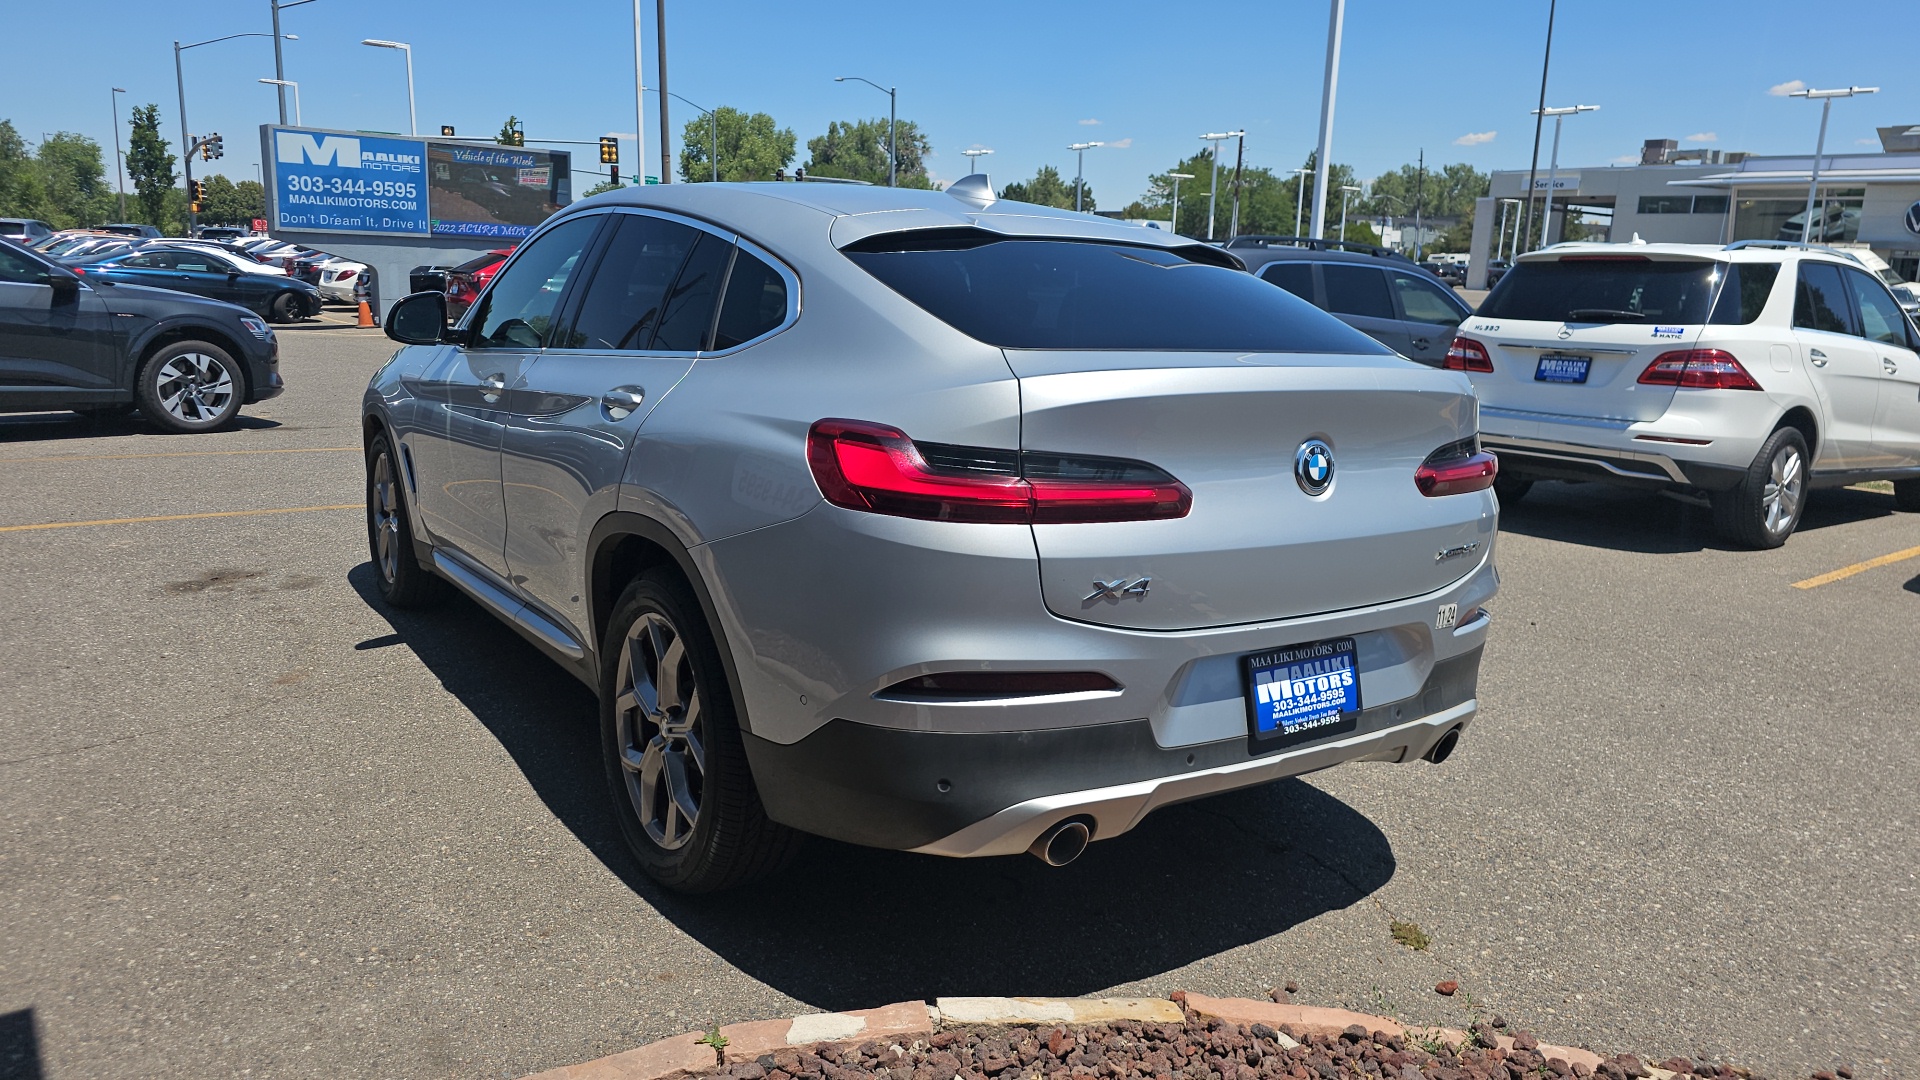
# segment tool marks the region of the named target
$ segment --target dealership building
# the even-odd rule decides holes
[[[1714,244],[1745,240],[1810,240],[1869,247],[1905,279],[1920,279],[1920,125],[1880,128],[1880,152],[1824,154],[1820,159],[1818,204],[1810,231],[1804,219],[1813,156],[1763,156],[1713,150],[1680,150],[1672,140],[1648,140],[1638,165],[1538,170],[1534,181],[1535,216],[1541,214],[1543,200],[1552,203],[1548,240],[1560,239],[1566,213],[1573,210],[1589,239]],[[1493,172],[1489,195],[1476,201],[1467,287],[1484,288],[1488,259],[1510,255],[1524,209],[1528,170]]]

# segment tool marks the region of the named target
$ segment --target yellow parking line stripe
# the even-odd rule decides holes
[[[1810,589],[1844,579],[1872,569],[1898,562],[1920,557],[1920,547],[1914,547],[1858,563],[1818,576],[1794,583],[1794,587],[1801,589]]]
[[[361,510],[365,504],[351,504],[213,512],[157,516],[0,526],[0,533],[96,526],[255,516],[323,511]]]
[[[0,464],[11,462],[54,462],[100,460],[120,460],[201,456],[214,456],[362,451],[362,447],[322,447],[317,448],[256,449],[213,451],[167,452],[101,455],[50,455],[15,458],[0,458]]]

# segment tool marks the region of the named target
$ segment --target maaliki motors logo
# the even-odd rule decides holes
[[[423,159],[420,154],[363,150],[361,139],[351,136],[323,135],[294,131],[277,131],[276,136],[276,160],[282,164],[309,165],[350,169],[418,173],[422,168]]]

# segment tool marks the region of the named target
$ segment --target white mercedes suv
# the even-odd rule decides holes
[[[1891,479],[1899,510],[1920,511],[1920,335],[1885,285],[1844,252],[1813,246],[1752,240],[1728,245],[1566,243],[1522,256],[1453,340],[1444,367],[1468,373],[1481,399],[1482,443],[1501,457],[1497,493],[1511,505],[1538,479],[1587,480],[1704,492],[1712,501],[1717,529],[1727,540],[1757,548],[1778,547],[1798,525],[1809,489]]]

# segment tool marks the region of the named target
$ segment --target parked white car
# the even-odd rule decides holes
[[[318,287],[324,299],[352,304],[355,300],[354,289],[370,268],[365,264],[341,258],[337,258],[321,264],[321,274]]]
[[[1469,373],[1481,401],[1482,443],[1501,457],[1497,490],[1507,504],[1523,497],[1535,479],[1572,479],[1703,492],[1711,497],[1717,529],[1729,540],[1760,549],[1782,545],[1801,519],[1808,489],[1891,479],[1898,509],[1920,512],[1920,334],[1882,280],[1842,251],[1774,241],[1743,241],[1728,246],[1570,243],[1523,255],[1453,342],[1444,366]]]

